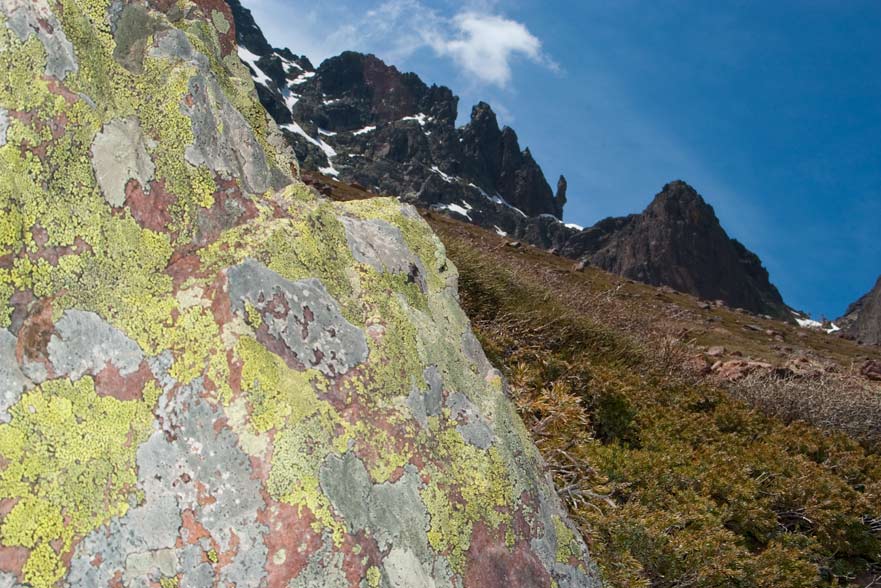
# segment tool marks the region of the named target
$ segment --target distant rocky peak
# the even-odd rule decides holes
[[[661,191],[657,194],[643,214],[648,217],[655,217],[684,222],[691,225],[709,225],[714,227],[720,224],[714,210],[693,187],[681,180],[676,180],[665,185]]]
[[[500,129],[496,114],[488,103],[481,101],[472,107],[472,109],[469,126],[478,129],[483,129],[497,133],[501,130]]]
[[[317,70],[316,84],[323,97],[329,100],[346,99],[358,101],[371,115],[370,123],[390,123],[408,116],[423,115],[437,123],[453,126],[456,120],[458,100],[448,88],[427,85],[413,73],[401,73],[395,66],[386,64],[375,55],[346,51],[338,56],[332,57],[324,61]]]

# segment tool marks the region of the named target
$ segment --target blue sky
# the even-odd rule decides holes
[[[539,161],[553,186],[560,172],[570,181],[566,220],[588,226],[603,217],[641,211],[667,180],[688,180],[714,207],[725,229],[760,255],[789,305],[832,318],[873,285],[881,270],[881,3],[877,0],[730,0],[722,3],[699,0],[583,0],[567,2],[552,0],[376,0],[321,2],[298,0],[244,0],[271,42],[309,56],[315,63],[346,48],[371,52],[405,70],[416,71],[426,82],[448,85],[460,96],[460,120],[464,122],[477,100],[490,101],[503,123],[510,124]]]

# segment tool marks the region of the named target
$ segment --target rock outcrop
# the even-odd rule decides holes
[[[606,219],[568,239],[562,249],[562,254],[587,260],[592,265],[651,285],[664,285],[711,300],[723,300],[731,306],[790,320],[790,313],[757,256],[725,233],[712,208],[691,186],[680,180],[666,185],[642,214]]]
[[[874,287],[857,301],[850,305],[843,316],[834,323],[841,328],[844,334],[862,343],[869,345],[881,345],[881,278],[879,278]]]
[[[598,586],[585,546],[566,517],[538,454],[457,302],[457,274],[440,243],[414,209],[389,199],[335,204],[319,198],[291,175],[297,167],[278,129],[259,104],[250,75],[237,56],[235,28],[226,3],[218,0],[89,1],[0,0],[0,586],[138,587],[473,586]]]

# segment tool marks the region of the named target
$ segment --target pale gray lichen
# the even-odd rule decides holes
[[[9,123],[8,112],[4,109],[0,107],[0,148],[6,144],[7,129],[8,131]]]
[[[235,434],[228,429],[215,430],[215,424],[222,414],[201,398],[202,386],[188,386],[163,395],[164,415],[171,417],[170,434],[159,429],[137,450],[138,484],[144,498],[140,505],[133,505],[123,517],[111,521],[106,529],[97,529],[83,539],[75,551],[66,585],[71,588],[106,585],[117,574],[123,574],[129,586],[148,586],[164,577],[181,576],[181,586],[205,586],[214,584],[214,569],[204,561],[207,544],[198,542],[184,522],[183,513],[189,511],[220,551],[234,553],[231,561],[220,570],[220,585],[234,585],[244,588],[258,588],[263,583],[267,549],[262,539],[267,530],[258,520],[258,513],[266,506],[260,491],[260,482],[254,478],[249,458],[239,447]],[[97,564],[94,557],[99,552],[101,557]]]
[[[423,264],[406,246],[402,231],[388,222],[380,219],[363,220],[343,215],[340,219],[344,227],[349,247],[355,260],[369,265],[380,272],[406,274],[425,292],[427,288]]]
[[[46,54],[46,62],[45,74],[63,81],[68,73],[76,72],[78,67],[73,46],[69,41],[49,4],[48,0],[4,0],[0,5],[0,10],[6,14],[6,26],[16,34],[21,41],[25,41],[30,35],[36,35],[45,48]]]
[[[21,372],[16,356],[16,337],[5,329],[0,329],[0,423],[9,422],[10,416],[7,410],[17,402],[30,383],[29,379]]]
[[[96,375],[111,363],[122,377],[136,372],[144,358],[141,348],[123,333],[105,321],[95,313],[72,309],[64,312],[55,326],[57,333],[52,335],[48,345],[49,358],[57,376],[77,380],[86,374]]]
[[[415,580],[432,578],[428,586],[453,587],[452,572],[446,558],[437,554],[430,548],[427,534],[430,520],[426,506],[420,495],[423,485],[418,469],[412,465],[407,465],[401,478],[395,482],[372,483],[364,463],[350,451],[342,456],[330,455],[321,466],[319,478],[322,490],[337,512],[345,521],[351,533],[364,531],[374,538],[379,549],[388,554],[385,578],[391,586],[423,586]],[[394,583],[405,580],[407,571],[414,572],[413,582],[408,584]],[[397,550],[403,552],[391,556]]]
[[[349,583],[343,568],[344,557],[342,552],[332,550],[333,542],[328,533],[324,534],[322,548],[312,557],[304,570],[288,584],[288,588],[349,588]]]
[[[480,415],[472,402],[463,394],[457,392],[450,395],[447,400],[446,405],[450,409],[451,419],[459,423],[456,428],[466,442],[481,449],[487,449],[493,442],[495,437],[491,429]]]
[[[414,387],[407,399],[408,405],[414,418],[424,430],[428,425],[428,417],[439,415],[442,407],[443,399],[443,381],[441,376],[438,372],[436,366],[432,365],[425,369],[423,373],[428,389],[423,391],[417,387]]]
[[[21,586],[18,582],[17,578],[14,574],[7,572],[0,572],[0,588],[18,588]]]
[[[244,117],[229,101],[216,81],[211,77],[199,74],[193,77],[189,84],[189,93],[193,98],[191,107],[184,107],[187,115],[191,118],[194,141],[185,151],[186,160],[194,166],[203,165],[214,172],[225,177],[235,177],[241,181],[246,192],[261,194],[270,189],[280,189],[290,181],[275,168],[269,165],[265,152]]]
[[[330,295],[319,280],[313,278],[290,282],[251,258],[243,263],[228,270],[229,296],[234,310],[245,316],[247,302],[260,313],[270,335],[281,341],[303,366],[317,369],[328,375],[343,374],[367,359],[368,349],[364,332],[350,323],[343,317],[339,305]]]
[[[125,203],[127,183],[134,178],[146,190],[155,173],[155,166],[148,152],[148,147],[138,120],[133,117],[122,119],[115,119],[105,125],[101,132],[97,134],[91,148],[92,164],[96,178],[106,200],[111,206],[120,207]]]
[[[385,575],[391,588],[436,588],[437,584],[431,574],[426,568],[414,552],[408,549],[394,548],[388,554],[383,561],[383,567]]]

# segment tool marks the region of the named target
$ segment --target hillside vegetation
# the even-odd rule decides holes
[[[725,390],[681,367],[689,356],[685,344],[659,336],[669,322],[682,321],[690,298],[628,283],[598,271],[572,272],[571,263],[530,248],[515,248],[481,230],[434,215],[428,215],[461,273],[461,301],[490,357],[508,376],[513,396],[610,585],[669,587],[789,587],[881,584],[881,457],[865,442],[794,419],[787,424],[734,399]],[[856,361],[866,349],[823,334],[807,335],[840,364]],[[738,334],[724,341],[758,353],[764,342]],[[666,299],[682,299],[677,312],[665,313]],[[728,320],[761,320],[722,310]]]

